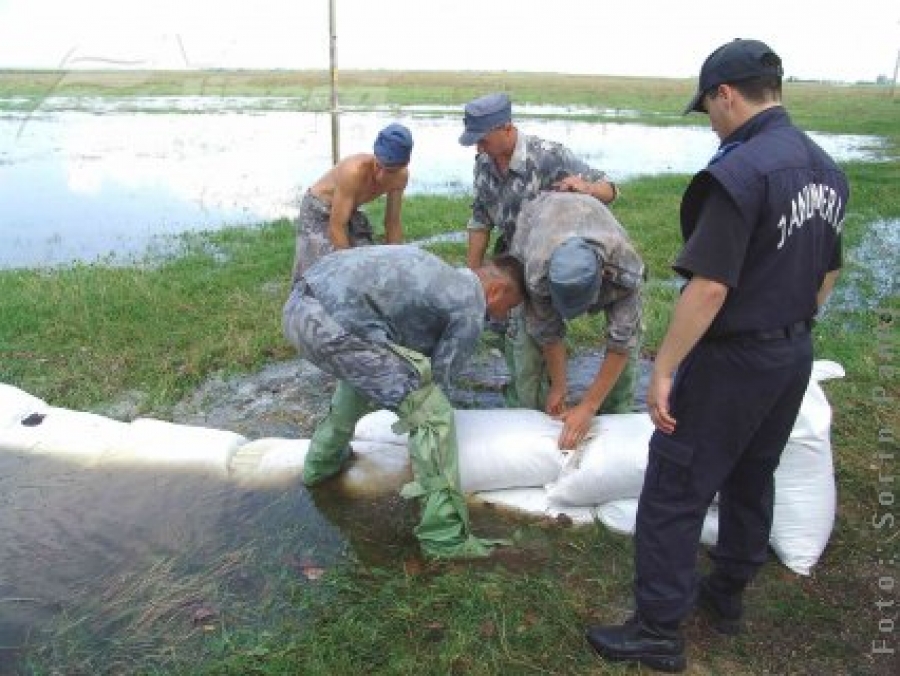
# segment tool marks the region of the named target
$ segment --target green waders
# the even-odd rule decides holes
[[[526,333],[524,315],[515,315],[509,320],[515,323],[504,337],[504,354],[511,380],[504,390],[505,404],[510,408],[526,408],[544,411],[549,390],[549,374],[539,345]],[[637,369],[639,362],[641,341],[638,340],[621,375],[606,397],[598,413],[603,414],[630,413],[634,412],[634,395],[637,383]]]
[[[483,540],[472,535],[467,505],[460,489],[457,443],[453,408],[438,386],[433,383],[430,362],[422,354],[397,346],[392,346],[396,352],[411,363],[420,373],[423,386],[408,395],[400,404],[397,411],[399,419],[392,428],[398,433],[409,432],[408,448],[410,455],[414,480],[403,487],[401,496],[408,499],[419,498],[423,502],[420,522],[414,531],[425,554],[437,558],[471,558],[489,556],[492,545],[503,544],[501,540]]]
[[[351,455],[350,441],[354,432],[357,421],[364,415],[374,409],[370,402],[347,383],[339,380],[331,401],[329,413],[317,426],[314,432],[304,461],[303,481],[308,487],[317,484],[339,473]]]
[[[504,356],[510,376],[510,381],[504,389],[504,400],[508,408],[525,408],[544,411],[549,388],[549,373],[539,345],[527,334],[524,311],[518,307],[511,315],[509,320],[510,324],[508,331],[503,337]]]

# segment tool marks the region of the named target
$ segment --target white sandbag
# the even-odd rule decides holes
[[[512,510],[530,514],[544,515],[551,518],[557,518],[564,515],[572,519],[573,523],[586,524],[593,523],[596,518],[597,507],[571,506],[562,507],[550,503],[545,489],[540,487],[534,488],[514,488],[485,491],[476,493],[472,496],[476,501],[493,506],[501,506]]]
[[[412,480],[412,475],[407,446],[390,443],[355,440],[350,442],[354,453],[346,469],[336,480],[336,490],[347,497],[358,498],[370,498],[398,493],[403,486]]]
[[[330,489],[346,497],[367,498],[398,493],[402,486],[413,479],[406,445],[371,441],[352,440],[353,455],[344,470],[329,484]],[[302,475],[305,459],[310,443],[310,439],[262,438],[245,443],[237,449],[229,463],[229,473],[231,478],[239,483],[256,487],[282,486],[298,482]]]
[[[558,438],[562,428],[561,424],[542,412],[525,409],[503,409],[475,410],[461,409],[455,411],[461,486],[463,492],[469,492],[508,488],[541,486],[556,479],[567,455],[558,449]],[[397,419],[397,415],[389,411],[376,411],[365,416],[358,422],[354,434],[354,441],[369,441],[377,443],[406,445],[407,435],[397,435],[389,429]]]
[[[843,377],[844,371],[840,365],[830,361],[816,361],[797,419],[775,474],[775,499],[773,525],[770,540],[772,548],[783,563],[797,574],[809,575],[825,548],[832,532],[836,511],[836,491],[830,438],[832,411],[819,382],[829,379]]]
[[[258,486],[282,485],[295,481],[302,473],[304,461],[310,443],[310,439],[289,439],[268,437],[250,441],[240,446],[232,456],[229,462],[229,476],[240,483]]]
[[[456,419],[461,487],[464,492],[469,492],[499,489],[542,486],[558,476],[566,456],[558,447],[558,440],[563,425],[542,412],[523,409],[498,409],[494,410],[456,410]]]
[[[47,412],[49,405],[39,398],[11,385],[0,383],[0,430],[19,425],[24,419],[33,414],[42,414]]]
[[[239,447],[247,443],[247,439],[241,435],[233,432],[197,426],[183,425],[150,418],[141,418],[130,423],[130,429],[121,447],[103,455],[101,462],[143,465],[180,466],[210,470],[223,475],[227,473],[230,460]]]
[[[357,423],[352,437],[356,440],[369,442],[390,443],[406,446],[408,438],[407,434],[398,434],[392,431],[391,427],[398,419],[397,414],[390,410],[382,409],[366,414]]]
[[[105,453],[122,447],[130,430],[129,424],[95,414],[43,405],[43,411],[30,413],[32,420],[20,421],[8,427],[0,429],[0,450],[59,457],[87,466],[97,463]]]
[[[601,505],[597,510],[598,517],[605,526],[614,532],[627,535],[634,535],[638,505],[638,499],[623,499]],[[708,511],[704,521],[701,533],[701,543],[711,546],[716,543],[718,535],[718,510],[713,504]]]
[[[814,363],[812,376],[793,430],[775,474],[775,506],[770,543],[777,556],[787,567],[799,574],[807,575],[820,557],[830,537],[836,512],[836,495],[830,439],[831,409],[818,381],[844,376],[843,368],[835,362],[820,360]],[[634,523],[628,515],[621,515],[622,505],[607,507],[607,503],[624,498],[638,498],[641,488],[648,455],[649,438],[653,428],[648,415],[625,415],[598,416],[601,434],[587,443],[578,470],[561,473],[558,481],[548,485],[549,504],[560,506],[601,504],[601,521],[604,514],[611,523]]]
[[[602,504],[625,498],[635,498],[640,494],[648,458],[648,443],[654,427],[649,415],[645,413],[597,415],[598,432],[595,437],[585,442],[578,467],[571,470],[564,469],[558,479],[547,486],[548,498],[551,503],[561,506],[581,506]]]

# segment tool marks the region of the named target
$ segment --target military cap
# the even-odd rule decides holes
[[[464,146],[476,145],[487,133],[500,126],[511,121],[511,101],[508,95],[504,93],[492,93],[473,100],[466,104],[464,118],[465,132],[459,137],[459,143]]]
[[[550,258],[548,275],[552,306],[567,320],[571,319],[583,313],[595,302],[601,283],[601,266],[598,255],[594,248],[583,237],[572,237],[557,246]]]

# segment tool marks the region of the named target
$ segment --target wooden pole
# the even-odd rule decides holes
[[[329,0],[329,19],[330,53],[331,99],[331,123],[332,155],[333,164],[337,164],[340,157],[340,138],[338,92],[337,87],[337,43],[336,20],[336,0]]]
[[[898,72],[900,72],[900,50],[898,50],[897,58],[896,58],[892,84],[891,91],[891,97],[892,99],[896,97],[897,84],[898,76]]]

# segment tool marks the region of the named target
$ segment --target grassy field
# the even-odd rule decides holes
[[[897,251],[891,247],[878,250],[875,264],[893,271],[894,284],[887,293],[873,285],[872,259],[853,252],[867,248],[880,224],[900,220],[900,104],[886,88],[787,83],[786,104],[801,126],[821,131],[883,135],[887,142],[885,162],[847,164],[853,193],[846,228],[845,279],[861,302],[829,305],[815,332],[817,356],[841,362],[848,376],[825,386],[835,412],[833,436],[840,511],[829,548],[811,577],[798,577],[773,560],[765,569],[748,596],[749,631],[736,639],[715,638],[701,620],[692,618],[686,626],[693,674],[897,674],[898,655],[877,651],[885,646],[900,650],[898,609],[897,410]],[[301,626],[288,624],[258,635],[223,625],[204,639],[200,658],[180,656],[135,667],[135,673],[282,674],[613,674],[634,672],[597,662],[581,639],[585,623],[622,619],[630,599],[631,541],[598,528],[527,522],[517,527],[515,548],[485,564],[425,564],[403,557],[380,566],[350,565],[330,571],[313,585],[298,583],[289,598],[314,618]],[[84,264],[64,269],[0,272],[0,378],[60,406],[100,410],[127,392],[140,392],[142,412],[165,416],[170,406],[215,372],[248,372],[295,355],[282,338],[279,323],[293,252],[292,225],[285,221],[185,237],[183,256],[128,268]],[[704,118],[677,116],[692,87],[691,81],[515,74],[342,73],[343,102],[375,105],[417,103],[460,104],[472,96],[495,88],[511,92],[515,101],[639,111],[638,121],[664,124],[705,123]],[[325,73],[0,73],[0,97],[25,97],[35,109],[48,94],[125,96],[195,94],[297,97],[298,108],[328,105]],[[679,248],[676,211],[687,176],[667,176],[629,181],[614,208],[649,265],[646,349],[651,357],[666,327],[676,292],[669,266]],[[409,240],[461,229],[467,217],[467,198],[410,197],[403,211]],[[100,673],[103,662],[59,664],[37,661],[34,673]],[[600,320],[578,320],[572,335],[575,346],[596,345]],[[464,244],[444,244],[432,248],[448,260],[462,262]],[[377,224],[383,205],[375,203],[369,211]]]
[[[462,105],[468,100],[489,91],[508,91],[517,103],[589,106],[598,109],[586,118],[657,124],[701,124],[699,115],[684,119],[680,114],[696,83],[693,79],[621,77],[503,72],[442,73],[438,72],[340,71],[338,80],[340,106],[399,106],[411,104]],[[147,96],[237,96],[290,98],[298,110],[328,110],[330,106],[330,75],[328,71],[0,71],[0,106],[36,111],[51,96],[70,97],[68,105],[77,107],[79,97],[125,98]],[[889,87],[870,85],[834,85],[812,82],[786,82],[785,93],[797,122],[805,128],[838,132],[852,128],[860,133],[894,136],[896,132],[897,101]],[[623,111],[639,113],[637,117],[621,116]]]

